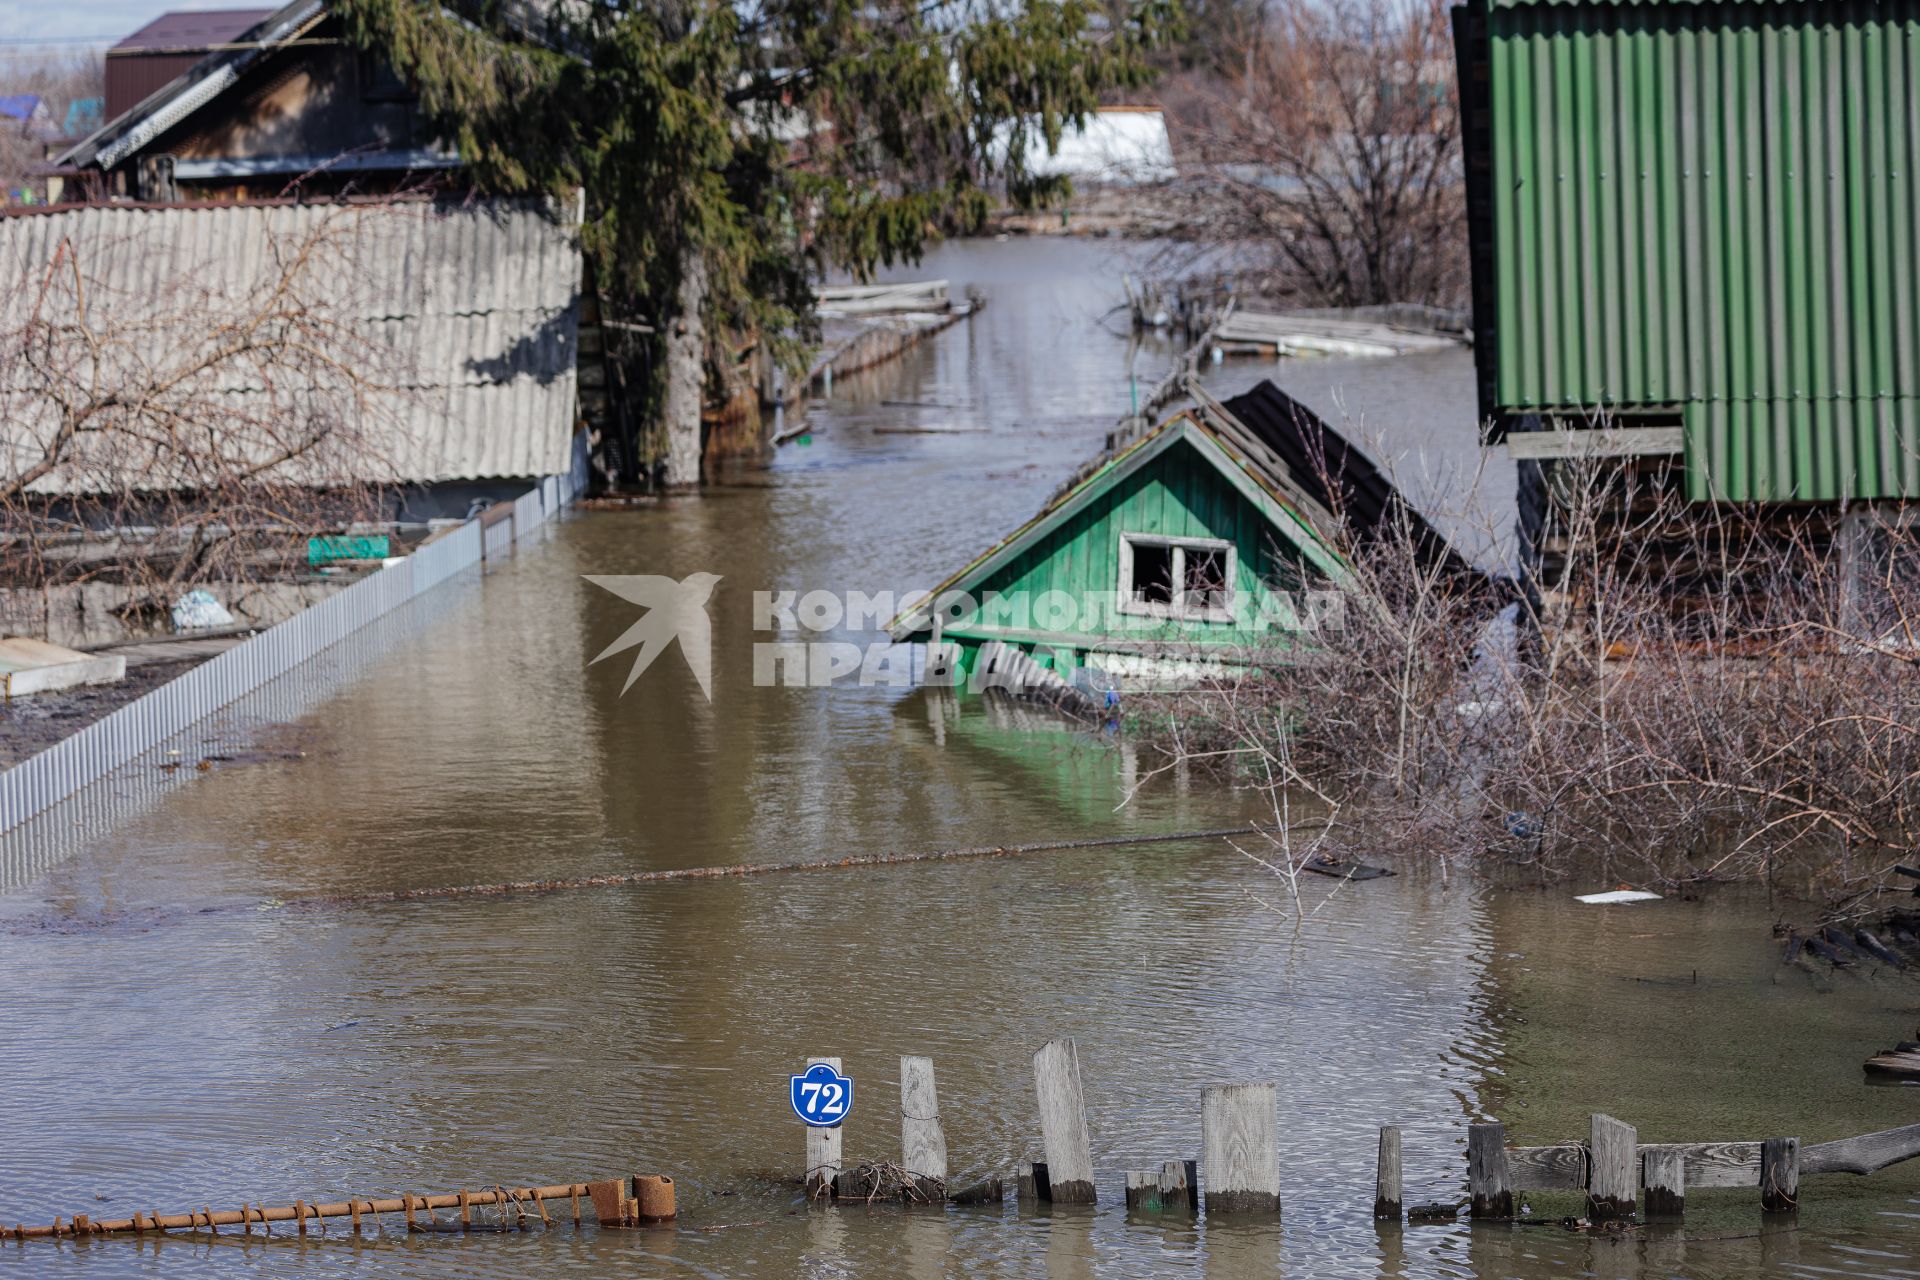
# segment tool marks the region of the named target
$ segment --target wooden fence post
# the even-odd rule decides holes
[[[809,1199],[821,1195],[832,1196],[835,1181],[841,1171],[842,1151],[842,1128],[838,1124],[825,1127],[808,1125],[806,1129],[806,1166],[805,1189]],[[806,1067],[824,1063],[838,1073],[843,1071],[840,1057],[813,1057],[806,1060]]]
[[[1773,1213],[1794,1212],[1797,1208],[1797,1187],[1799,1172],[1800,1139],[1796,1137],[1766,1139],[1763,1143],[1760,1176],[1763,1211]]]
[[[1684,1215],[1685,1189],[1685,1155],[1677,1149],[1663,1148],[1644,1151],[1642,1158],[1642,1180],[1644,1187],[1643,1213],[1648,1220],[1665,1219],[1681,1219]]]
[[[1634,1127],[1607,1115],[1596,1113],[1591,1116],[1591,1131],[1587,1207],[1589,1221],[1602,1222],[1629,1219],[1635,1214],[1639,1170],[1636,1163],[1637,1135]]]
[[[1470,1124],[1468,1136],[1468,1159],[1471,1217],[1478,1219],[1511,1219],[1513,1215],[1512,1183],[1508,1165],[1503,1126],[1497,1122]]]
[[[1281,1208],[1277,1152],[1276,1091],[1272,1084],[1208,1086],[1202,1090],[1202,1164],[1206,1179],[1206,1205],[1208,1213],[1279,1213]]]
[[[1197,1162],[1193,1160],[1164,1161],[1160,1175],[1160,1186],[1163,1208],[1172,1211],[1184,1211],[1190,1214],[1197,1214],[1199,1210],[1199,1186]]]
[[[1076,1048],[1071,1037],[1046,1043],[1034,1056],[1034,1069],[1050,1191],[1047,1197],[1055,1203],[1096,1203],[1088,1133]]]
[[[1401,1137],[1399,1127],[1387,1126],[1379,1130],[1374,1218],[1400,1220],[1403,1207]]]
[[[901,1120],[903,1168],[918,1190],[929,1198],[944,1198],[946,1194],[947,1151],[939,1110],[933,1060],[923,1056],[901,1056]]]

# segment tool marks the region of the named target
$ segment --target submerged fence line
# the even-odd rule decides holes
[[[507,552],[511,545],[573,502],[587,483],[584,439],[575,440],[573,466],[567,474],[543,477],[529,492],[435,538],[410,555],[214,657],[0,774],[0,834],[14,829],[350,635],[469,568]]]
[[[360,894],[315,896],[284,900],[281,908],[335,907],[472,896],[492,896],[620,886],[660,882],[749,877],[791,872],[823,871],[866,867],[982,859],[1091,848],[1164,843],[1252,834],[1261,829],[1255,825],[1157,834],[1134,834],[911,852],[883,853],[794,862],[751,863],[606,874],[595,876],[379,891]]]

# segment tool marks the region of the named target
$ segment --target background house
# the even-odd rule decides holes
[[[275,12],[272,7],[170,11],[114,44],[105,55],[104,119],[117,118],[194,66],[203,58],[243,39],[251,29]]]
[[[420,117],[416,97],[384,60],[352,48],[322,0],[298,0],[263,15],[255,9],[189,18],[170,14],[136,35],[108,60],[109,106],[107,123],[58,157],[91,198],[134,198],[146,201],[265,198],[285,195],[293,185],[306,197],[345,190],[373,192],[413,188],[460,165],[457,154],[436,142]],[[176,46],[169,31],[192,31]]]
[[[524,299],[446,297],[493,326],[486,339],[501,349],[515,337],[538,356],[514,375],[538,374],[543,392],[495,413],[496,400],[456,394],[436,408],[443,417],[469,407],[477,413],[464,444],[443,455],[410,455],[404,478],[419,485],[506,481],[527,474],[533,458],[553,464],[552,445],[569,440],[584,423],[604,444],[611,419],[619,418],[629,455],[638,426],[611,410],[597,302],[578,246],[565,250],[530,229],[545,204],[474,196],[464,182],[459,155],[433,138],[420,116],[416,96],[383,59],[352,48],[323,0],[295,0],[278,8],[166,14],[117,45],[107,60],[109,119],[58,157],[68,199],[155,204],[253,203],[434,195],[467,211],[458,217],[443,209],[442,235],[403,249],[436,256],[431,261],[397,260],[390,264],[395,288],[405,291],[424,273],[534,269],[544,278],[518,281],[530,294]],[[464,334],[423,354],[438,367],[427,375],[449,388],[478,386],[464,362],[501,354],[477,350]],[[167,220],[148,232],[163,241],[194,221]],[[560,305],[569,317],[563,336],[549,322]],[[568,359],[563,395],[551,360]],[[520,321],[540,327],[515,334],[500,327]],[[85,223],[75,233],[93,235],[101,224]]]

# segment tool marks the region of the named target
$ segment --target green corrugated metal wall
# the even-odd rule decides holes
[[[1641,406],[1679,411],[1695,498],[1818,500],[1920,493],[1920,0],[1891,3],[1499,4],[1488,12],[1495,259],[1495,400],[1502,411]]]

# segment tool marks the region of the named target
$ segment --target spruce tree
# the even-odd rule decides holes
[[[603,306],[616,318],[647,321],[656,331],[650,396],[667,433],[669,484],[698,482],[699,411],[715,351],[739,334],[767,342],[789,364],[817,334],[810,279],[832,269],[864,276],[879,265],[915,260],[933,237],[978,229],[991,210],[996,182],[1016,204],[1031,206],[1065,194],[1064,182],[1037,177],[1023,163],[1037,138],[1051,148],[1112,90],[1146,82],[1150,52],[1177,31],[1180,0],[632,0],[334,0],[350,40],[388,59],[416,91],[430,121],[459,151],[474,185],[495,194],[584,192],[583,240]]]

